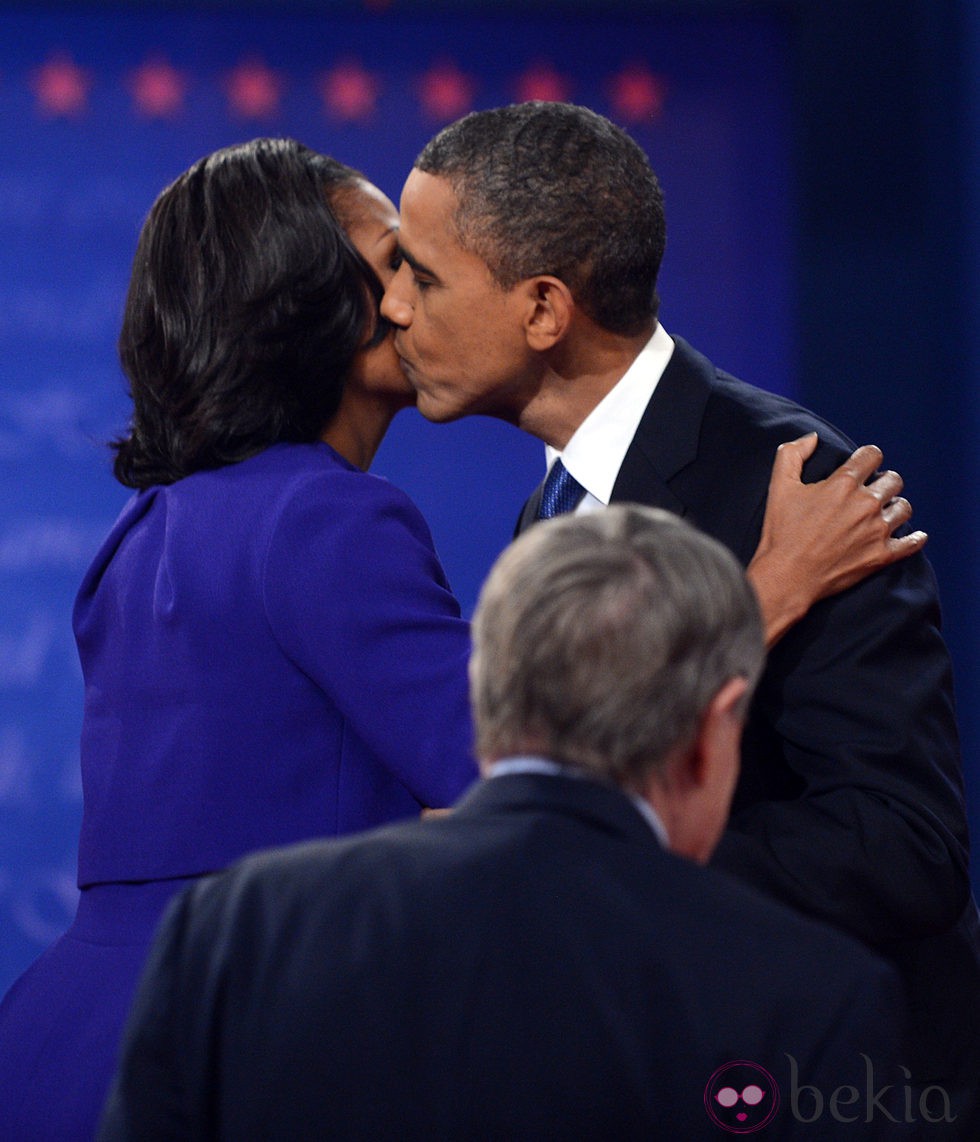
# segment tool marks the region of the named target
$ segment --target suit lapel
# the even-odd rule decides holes
[[[675,337],[675,349],[645,412],[619,472],[611,497],[611,502],[634,502],[665,509],[682,516],[687,514],[687,505],[669,486],[673,477],[697,459],[702,419],[710,394],[710,380],[714,370],[709,362],[681,339]]]
[[[527,500],[523,507],[514,530],[514,538],[537,521],[537,515],[543,492],[544,482],[543,480]]]

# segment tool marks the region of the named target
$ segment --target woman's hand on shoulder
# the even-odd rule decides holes
[[[767,645],[771,646],[818,601],[856,584],[875,571],[922,550],[928,536],[919,530],[897,538],[893,533],[912,516],[910,502],[900,495],[904,481],[896,471],[877,472],[882,461],[882,450],[870,444],[858,448],[826,479],[812,483],[802,483],[802,467],[817,447],[817,433],[811,433],[780,446],[775,457],[760,543],[746,573],[758,595],[765,624]]]

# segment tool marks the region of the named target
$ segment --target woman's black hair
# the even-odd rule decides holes
[[[196,163],[158,196],[142,229],[134,261],[118,348],[134,408],[128,435],[113,442],[115,476],[130,488],[169,484],[193,472],[238,462],[277,442],[314,442],[337,408],[352,359],[372,329],[383,334],[377,310],[381,286],[375,274],[351,246],[331,204],[362,177],[358,172],[289,139],[261,139],[215,152]]]

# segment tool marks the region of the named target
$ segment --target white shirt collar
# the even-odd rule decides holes
[[[575,432],[561,453],[546,445],[546,459],[548,470],[560,454],[565,467],[587,491],[577,510],[589,510],[608,505],[617,476],[644,413],[674,350],[674,342],[659,323],[652,336],[623,376],[589,414]]]
[[[525,774],[530,773],[577,778],[585,780],[592,780],[589,774],[542,757],[532,756],[521,756],[501,759],[485,767],[483,774],[485,778],[490,779],[513,774]],[[627,791],[623,790],[650,826],[662,848],[669,849],[669,838],[666,828],[657,813],[645,799]]]

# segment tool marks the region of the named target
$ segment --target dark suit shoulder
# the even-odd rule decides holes
[[[714,866],[699,868],[683,862],[684,875],[677,878],[677,887],[691,902],[691,911],[712,917],[711,923],[726,932],[726,955],[732,964],[752,964],[750,969],[777,986],[780,978],[792,986],[806,986],[812,1001],[815,989],[827,993],[875,982],[898,983],[894,968],[862,942],[827,923],[810,917]]]
[[[675,338],[675,349],[644,414],[623,463],[613,493],[614,500],[644,503],[673,510],[731,547],[744,563],[752,557],[760,533],[772,464],[779,445],[815,430],[821,441],[804,469],[804,480],[817,480],[830,473],[853,448],[848,438],[833,425],[788,398],[751,385],[723,371],[681,338]]]
[[[823,448],[805,470],[805,480],[818,479],[829,473],[842,457],[853,450],[854,444],[840,428],[788,397],[746,382],[717,367],[681,339],[677,338],[673,357],[663,379],[665,400],[670,400],[671,366],[676,365],[678,376],[697,376],[707,393],[703,403],[703,420],[699,428],[703,456],[707,445],[724,448],[715,463],[727,462],[739,470],[750,464],[760,465],[768,476],[777,445],[813,431],[818,433]]]
[[[196,888],[186,920],[209,947],[217,930],[235,931],[237,944],[252,958],[258,942],[273,961],[279,956],[271,944],[294,942],[299,932],[337,948],[338,926],[350,941],[391,939],[439,944],[449,923],[489,935],[500,925],[521,931],[526,945],[557,949],[580,938],[617,946],[615,959],[633,957],[626,935],[650,949],[651,961],[674,962],[680,972],[704,961],[705,952],[724,932],[726,964],[745,981],[752,979],[789,999],[797,986],[837,993],[841,986],[880,977],[882,963],[856,941],[779,903],[721,871],[697,866],[660,848],[648,827],[626,801],[622,817],[604,805],[591,816],[582,797],[552,808],[543,803],[501,804],[499,797],[474,812],[464,811],[444,819],[389,826],[350,838],[303,844],[255,855]]]

